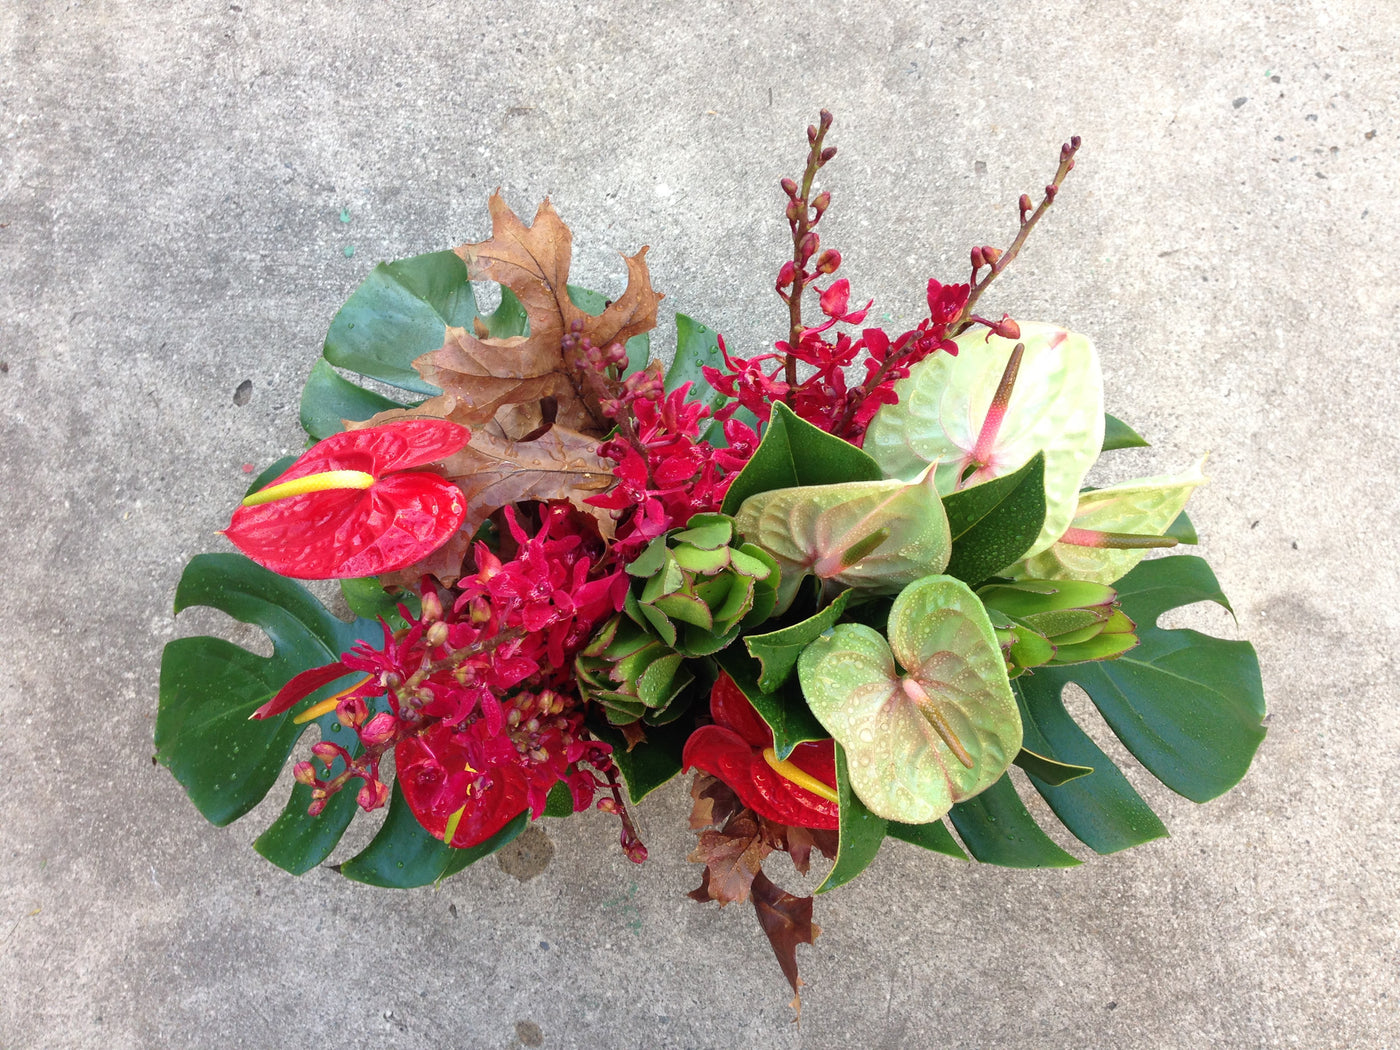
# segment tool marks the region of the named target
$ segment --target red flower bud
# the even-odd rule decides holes
[[[796,271],[795,264],[790,260],[783,263],[780,269],[776,285],[777,289],[782,290],[792,285],[795,279]]]
[[[812,257],[816,252],[819,246],[820,242],[819,236],[814,232],[809,231],[802,239],[798,246],[800,255],[804,263]]]
[[[387,804],[389,797],[389,790],[385,784],[377,780],[365,783],[358,794],[357,801],[361,808],[367,812],[382,807]]]
[[[817,271],[822,274],[832,274],[841,266],[841,256],[838,250],[828,249],[821,253],[817,263]]]
[[[363,698],[357,696],[346,698],[340,701],[336,709],[337,718],[340,724],[348,727],[357,726],[363,723],[368,716],[368,708],[366,702]]]
[[[813,200],[812,205],[816,211],[819,218],[829,208],[831,201],[831,195],[829,191],[823,191]]]
[[[311,751],[314,756],[322,761],[328,768],[342,754],[342,749],[329,741],[320,741],[312,745]]]
[[[368,721],[359,731],[360,740],[363,746],[371,748],[386,744],[396,736],[398,729],[398,720],[391,714],[387,712],[381,712]]]
[[[982,246],[981,250],[982,254],[988,265],[995,265],[999,260],[1003,253],[1000,249],[990,246]]]
[[[970,251],[971,266],[974,272],[987,265],[986,261],[981,248],[974,246]]]
[[[313,786],[316,782],[316,776],[314,766],[309,762],[302,761],[295,764],[293,768],[293,776],[295,781],[307,786]]]
[[[797,198],[798,190],[797,182],[789,177],[784,177],[781,181],[780,186],[788,197],[795,200]]]
[[[819,159],[819,163],[823,165],[827,163],[837,155],[837,147],[828,147],[822,150]]]
[[[449,628],[445,622],[439,621],[431,624],[424,637],[426,644],[431,648],[436,648],[445,644],[448,640]]]

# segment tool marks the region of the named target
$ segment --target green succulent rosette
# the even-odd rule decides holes
[[[693,516],[687,526],[654,539],[626,569],[633,581],[622,612],[609,621],[580,653],[575,664],[582,695],[601,704],[614,724],[623,725],[640,720],[659,725],[676,717],[687,707],[696,675],[686,664],[687,659],[712,655],[734,642],[744,627],[764,622],[774,609],[780,572],[773,558],[757,546],[744,542],[727,515],[708,513]]]

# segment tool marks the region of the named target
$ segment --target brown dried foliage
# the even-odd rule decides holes
[[[562,338],[574,325],[594,346],[605,347],[654,328],[660,295],[651,288],[643,247],[635,256],[624,256],[629,278],[625,292],[596,318],[579,309],[568,297],[567,282],[571,258],[571,233],[546,199],[539,207],[533,225],[526,227],[497,192],[488,201],[494,229],[490,240],[458,247],[472,281],[493,281],[510,289],[528,313],[529,335],[493,339],[480,324],[471,329],[448,327],[443,347],[413,362],[422,377],[444,391],[413,409],[384,412],[363,423],[346,423],[352,429],[409,417],[445,418],[469,427],[473,437],[464,449],[439,465],[440,472],[463,489],[469,509],[460,531],[429,558],[385,580],[410,585],[427,571],[449,584],[458,577],[473,534],[495,509],[525,500],[567,499],[596,518],[603,537],[611,536],[612,516],[582,502],[612,484],[611,464],[596,453],[600,438],[612,428],[598,404],[609,391],[598,373],[572,357]]]
[[[791,1004],[800,1018],[800,986],[796,955],[797,944],[812,944],[821,929],[811,920],[813,898],[793,896],[774,884],[762,873],[762,862],[774,851],[788,851],[798,872],[807,873],[813,846],[829,858],[835,856],[837,840],[836,832],[787,826],[773,822],[744,807],[732,790],[716,777],[699,773],[692,784],[693,807],[689,825],[700,833],[696,849],[688,859],[705,865],[701,885],[688,895],[699,902],[717,901],[722,905],[751,898],[760,923],[795,994]]]

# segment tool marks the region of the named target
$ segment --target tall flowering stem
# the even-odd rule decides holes
[[[969,281],[971,290],[962,312],[953,326],[953,336],[960,334],[978,320],[973,314],[976,303],[986,289],[1016,258],[1035,226],[1054,203],[1063,180],[1074,167],[1075,157],[1081,145],[1082,139],[1076,135],[1061,147],[1059,162],[1053,179],[1045,188],[1043,197],[1038,206],[1034,206],[1029,194],[1022,194],[1019,200],[1019,229],[1010,247],[1004,251],[988,246],[974,247],[970,252],[971,270]],[[978,274],[984,268],[988,271],[979,281]]]
[[[823,108],[817,125],[809,125],[807,132],[810,147],[801,185],[789,178],[782,179],[782,187],[790,199],[786,211],[793,242],[793,259],[781,268],[777,289],[789,306],[790,323],[788,339],[789,346],[798,346],[803,333],[802,299],[805,288],[817,274],[832,274],[840,263],[840,254],[829,250],[818,256],[815,273],[806,269],[821,245],[815,228],[830,203],[830,192],[824,192],[811,199],[813,184],[817,171],[837,155],[836,147],[823,147],[824,139],[833,121],[832,114]],[[789,406],[797,383],[797,357],[790,351],[785,357],[784,369]]]

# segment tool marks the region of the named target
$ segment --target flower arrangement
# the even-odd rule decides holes
[[[1151,549],[1196,542],[1185,508],[1201,468],[1089,490],[1082,482],[1101,453],[1146,443],[1105,409],[1094,344],[1058,326],[979,315],[981,297],[1018,254],[1074,165],[1079,139],[1068,142],[1039,203],[1024,195],[1009,248],[973,247],[966,283],[928,282],[927,317],[899,334],[873,325],[817,229],[832,200],[814,181],[834,155],[823,111],[800,179],[782,179],[793,249],[775,279],[791,323],[770,353],[737,357],[712,330],[678,314],[675,358],[667,370],[649,354],[661,296],[650,285],[645,248],[626,258],[627,288],[615,301],[568,283],[572,235],[546,200],[528,227],[494,194],[489,240],[377,267],[336,316],[303,395],[301,421],[314,444],[259,476],[223,534],[243,553],[197,555],[182,574],[174,607],[209,605],[266,631],[274,651],[266,658],[212,636],[171,641],[162,664],[156,750],[205,817],[222,826],[254,808],[293,758],[291,799],[254,848],[296,875],[326,860],[357,812],[388,809],[371,843],[337,867],[346,877],[390,888],[431,884],[503,846],[533,820],[596,808],[615,817],[626,857],[647,858],[628,809],[676,774],[692,770],[699,902],[750,901],[795,992],[797,944],[813,941],[812,899],[784,892],[762,870],[775,851],[806,873],[814,849],[832,861],[817,894],[858,876],[887,836],[950,856],[1021,868],[1079,864],[1031,818],[1008,771],[1015,764],[1072,836],[1103,854],[1166,835],[1164,825],[1063,705],[1064,686],[1081,685],[1121,742],[1167,787],[1198,802],[1220,795],[1243,776],[1264,733],[1259,667],[1250,645],[1157,625],[1164,611],[1205,600],[1230,608],[1208,566],[1196,556],[1145,557]],[[338,580],[349,623],[294,580]],[[472,282],[500,284],[500,307],[481,312]],[[398,402],[345,378],[344,371],[402,389]]]

